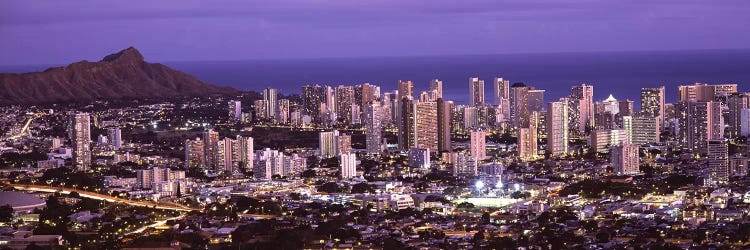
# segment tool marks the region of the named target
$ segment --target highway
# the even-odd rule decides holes
[[[98,200],[102,200],[110,202],[121,203],[134,206],[148,207],[165,210],[177,211],[181,212],[200,211],[201,209],[185,207],[185,206],[169,204],[163,204],[147,201],[138,201],[127,199],[91,192],[75,189],[60,187],[55,187],[39,185],[7,183],[5,185],[11,186],[17,189],[22,190],[40,192],[47,192],[54,193],[59,192],[64,194],[68,194],[72,192],[77,192],[82,197]]]

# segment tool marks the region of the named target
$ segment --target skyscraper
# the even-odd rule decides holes
[[[75,166],[78,170],[85,171],[90,170],[92,157],[90,145],[91,140],[90,127],[90,115],[87,113],[76,113],[71,118],[70,138],[72,139],[73,147],[73,158]]]
[[[434,93],[434,95],[435,99],[442,98],[443,98],[443,83],[441,80],[437,79],[434,79],[430,81],[430,85],[429,88],[430,92]]]
[[[480,162],[486,159],[486,132],[482,131],[471,131],[470,136],[470,152],[472,156],[476,162]]]
[[[625,143],[623,144],[615,145],[610,148],[610,161],[612,165],[613,171],[615,174],[622,175],[635,174],[639,173],[639,146],[632,144]]]
[[[366,105],[365,114],[365,126],[366,146],[367,152],[373,154],[382,152],[382,118],[383,114],[380,102],[376,101],[373,101]]]
[[[729,138],[734,138],[742,135],[741,127],[743,122],[742,117],[742,111],[746,109],[750,108],[750,96],[745,93],[733,93],[728,96],[727,101],[728,112],[727,113],[727,134]]]
[[[238,143],[238,151],[239,159],[241,162],[240,167],[245,170],[249,171],[253,169],[255,156],[254,155],[254,139],[251,137],[244,137],[237,135],[236,140]]]
[[[430,168],[430,149],[414,147],[409,149],[408,154],[408,163],[411,167],[418,168]]]
[[[112,128],[108,129],[109,137],[110,142],[114,150],[120,150],[122,146],[122,140],[121,129],[118,127],[114,127],[116,128]]]
[[[634,110],[633,101],[628,99],[624,100],[619,101],[618,106],[620,116],[632,116],[634,112]]]
[[[654,143],[659,142],[660,132],[660,126],[658,123],[658,118],[653,116],[650,114],[636,113],[632,118],[632,132],[631,134],[632,144],[639,145],[650,143]]]
[[[204,141],[199,138],[193,140],[187,139],[184,146],[185,148],[185,168],[201,168],[205,166],[205,162],[206,158]]]
[[[510,86],[509,81],[504,79],[501,77],[495,77],[493,83],[494,100],[496,105],[501,105],[503,101],[508,99],[510,94]]]
[[[656,117],[657,122],[660,126],[664,126],[665,118],[665,86],[654,88],[641,88],[641,105],[640,110],[641,114]]]
[[[356,154],[352,153],[345,153],[339,155],[340,161],[340,170],[342,178],[343,179],[347,179],[351,178],[356,177]]]
[[[218,160],[217,153],[218,144],[219,138],[219,134],[215,130],[209,129],[203,133],[204,151],[206,159],[204,162],[206,167],[211,168],[215,168],[219,159]]]
[[[232,122],[240,122],[242,119],[241,105],[241,101],[234,100],[230,100],[228,103],[228,108],[229,120]]]
[[[452,151],[451,140],[451,121],[453,106],[454,106],[452,101],[447,101],[441,98],[437,99],[438,125],[438,152]]]
[[[277,109],[278,104],[277,100],[278,96],[278,92],[276,89],[272,88],[265,88],[263,94],[264,100],[265,100],[267,104],[265,114],[266,112],[266,117],[273,121],[276,121]]]
[[[593,89],[593,85],[582,84],[580,85],[576,85],[571,88],[571,99],[577,101],[577,129],[579,133],[585,132],[587,127],[594,128],[594,116]]]
[[[413,100],[413,82],[411,81],[405,81],[399,80],[398,83],[398,99],[401,100],[406,97],[411,97]]]
[[[348,125],[352,125],[352,107],[354,103],[354,88],[351,86],[339,85],[336,89],[336,102],[337,111],[336,109],[337,119],[342,123]]]
[[[711,183],[715,185],[720,184],[726,184],[729,180],[729,164],[728,145],[726,140],[720,139],[718,140],[709,140],[707,143],[707,161],[708,167],[710,171],[710,179]]]
[[[563,155],[568,153],[568,114],[567,99],[564,98],[557,102],[552,102],[548,103],[546,122],[547,122],[547,149],[551,156],[556,156]]]
[[[678,87],[678,93],[679,101],[694,101],[701,102],[718,101],[717,97],[727,96],[731,94],[737,92],[737,84],[721,84],[711,85],[703,83],[696,83],[693,85],[683,85]]]
[[[302,87],[302,96],[301,94],[303,108],[302,110],[303,115],[307,115],[311,117],[313,121],[317,123],[322,121],[321,110],[321,106],[326,106],[330,111],[330,107],[326,104],[334,104],[335,102],[333,95],[330,90],[330,87],[318,85],[307,85]],[[331,99],[329,103],[327,99]]]
[[[538,124],[539,116],[537,112],[532,112],[529,119],[529,126],[525,128],[520,128],[519,130],[518,141],[517,145],[518,149],[519,157],[524,160],[535,160],[538,156]]]
[[[353,152],[352,151],[351,140],[351,136],[346,134],[341,133],[335,137],[336,146],[336,150],[335,154],[339,155],[340,154],[344,154]]]
[[[477,77],[472,77],[470,78],[469,79],[469,87],[470,105],[475,106],[483,105],[485,96],[484,93],[484,80],[481,80]]]
[[[398,102],[397,124],[398,130],[398,141],[399,149],[403,150],[407,150],[414,145],[414,119],[411,118],[414,116],[414,102],[411,98],[407,96],[402,99]]]
[[[510,105],[510,117],[511,125],[515,128],[524,128],[529,126],[529,119],[531,112],[543,110],[543,90],[533,94],[529,92],[535,91],[534,87],[529,87],[522,83],[514,83],[511,87],[509,99]],[[541,102],[538,105],[537,102]]]
[[[336,130],[332,131],[322,132],[319,133],[319,147],[320,153],[322,157],[331,157],[336,155],[337,147],[337,137],[339,136],[339,132]]]
[[[710,101],[709,102],[695,101],[682,101],[677,104],[679,128],[677,136],[678,142],[692,151],[705,154],[707,151],[707,144],[709,140],[714,140],[723,138],[723,125],[721,113],[721,103]]]
[[[279,99],[278,102],[276,113],[276,119],[277,123],[281,124],[285,124],[289,123],[290,112],[290,108],[291,104],[289,99]]]
[[[410,119],[414,119],[414,142],[413,146],[416,147],[428,149],[432,152],[438,152],[438,127],[437,102],[414,102],[414,116]]]

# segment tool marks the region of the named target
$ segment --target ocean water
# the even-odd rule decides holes
[[[266,87],[274,87],[286,94],[299,93],[302,86],[307,84],[350,85],[367,82],[381,86],[381,92],[394,90],[399,79],[415,81],[415,94],[427,89],[430,79],[442,79],[444,86],[444,96],[460,104],[468,102],[468,78],[474,76],[485,80],[486,101],[492,103],[492,80],[496,75],[508,79],[511,83],[520,82],[546,90],[545,99],[551,101],[570,94],[570,86],[585,83],[593,85],[595,100],[603,100],[611,93],[618,99],[632,99],[638,107],[640,87],[666,86],[666,101],[671,102],[676,100],[678,85],[691,84],[696,82],[713,83],[737,83],[741,91],[750,91],[750,49],[744,50],[708,50],[686,51],[561,53],[547,54],[524,54],[445,56],[302,59],[188,62],[164,62],[164,64],[195,76],[209,83],[234,87],[243,90],[261,90]],[[47,66],[3,66],[0,70],[6,72],[20,72],[42,70]]]

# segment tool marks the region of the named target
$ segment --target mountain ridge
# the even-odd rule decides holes
[[[40,72],[18,73],[0,73],[0,103],[45,103],[120,98],[139,98],[193,96],[202,96],[214,94],[235,94],[240,92],[236,89],[208,84],[192,76],[159,63],[152,63],[146,62],[142,54],[134,47],[129,47],[118,52],[106,56],[98,62],[80,61],[61,67],[52,67]]]

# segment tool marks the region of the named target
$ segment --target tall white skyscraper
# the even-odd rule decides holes
[[[610,159],[614,173],[622,175],[633,174],[639,173],[639,146],[637,145],[626,143],[621,144],[610,147]]]
[[[90,115],[87,113],[76,113],[71,118],[71,122],[70,137],[73,143],[73,158],[75,165],[78,170],[85,171],[90,169],[92,157],[90,144],[91,140],[90,127]]]
[[[356,154],[352,153],[344,153],[346,154],[341,154],[339,155],[340,159],[340,168],[341,175],[343,179],[347,179],[351,178],[356,177]]]
[[[265,88],[263,94],[264,99],[267,103],[266,112],[265,112],[268,118],[275,121],[277,111],[278,101],[277,102],[278,94],[278,90],[273,88]]]
[[[484,104],[484,97],[485,99],[484,90],[484,80],[481,80],[477,77],[470,77],[469,80],[470,105],[474,106],[478,106]]]
[[[339,135],[339,131],[335,130],[334,131],[320,132],[319,137],[319,145],[320,155],[323,157],[332,157],[336,155],[337,147],[337,138]]]
[[[482,131],[471,131],[470,136],[470,151],[471,155],[476,162],[480,162],[486,159],[486,132]]]
[[[546,122],[547,122],[547,149],[551,156],[556,156],[563,155],[568,153],[568,112],[567,101],[564,97],[562,101],[548,103]]]

